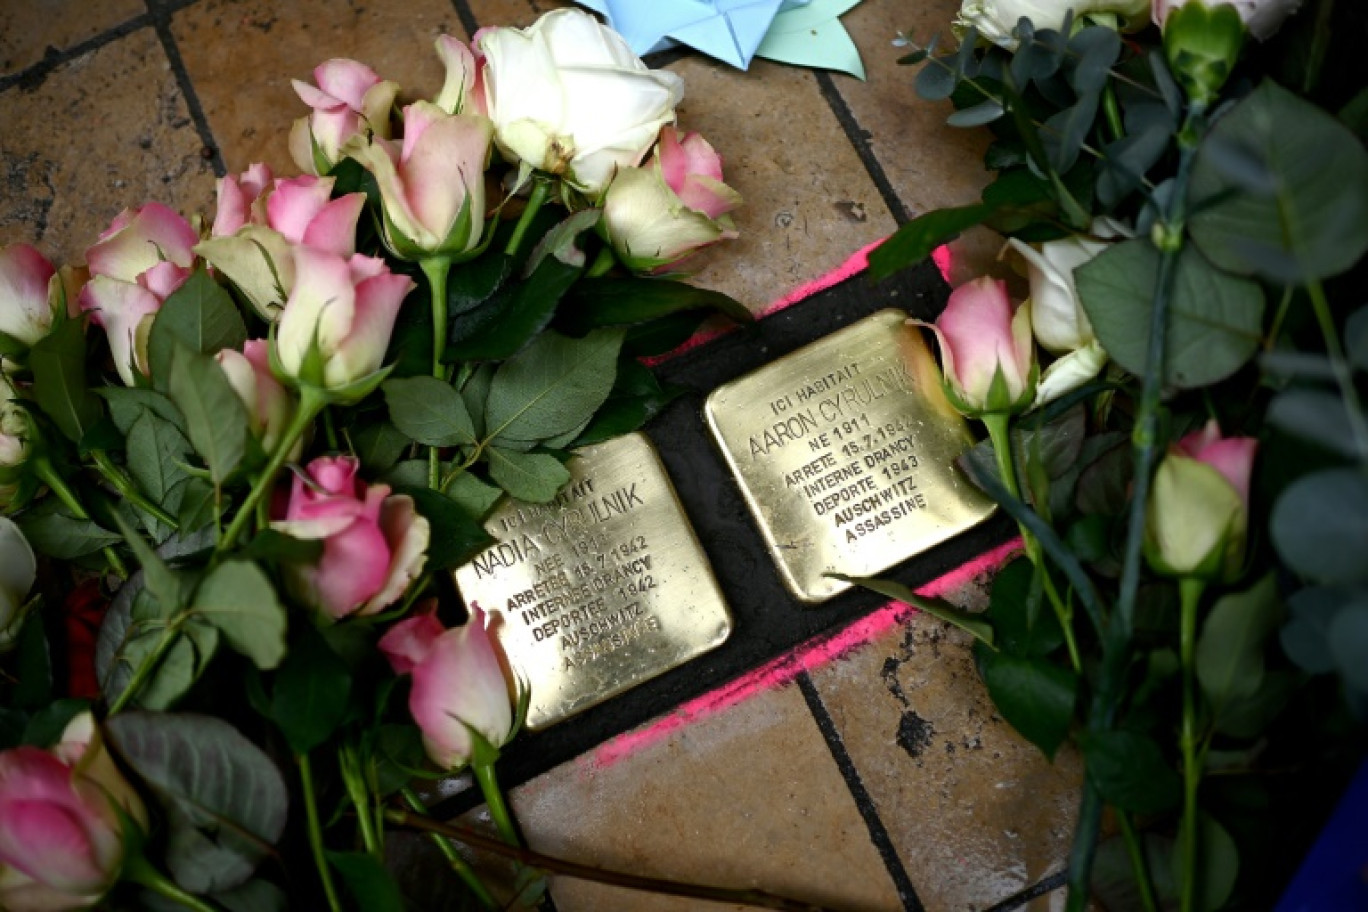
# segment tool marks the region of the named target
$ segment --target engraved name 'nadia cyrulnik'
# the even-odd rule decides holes
[[[529,728],[542,728],[668,670],[722,643],[731,632],[731,617],[709,565],[654,448],[642,434],[633,434],[580,450],[568,466],[573,480],[552,502],[540,505],[507,502],[485,524],[498,541],[456,572],[457,585],[467,603],[475,602],[495,616],[493,630],[514,669],[530,685]]]
[[[704,407],[710,429],[759,527],[786,587],[800,600],[819,603],[849,586],[827,574],[870,577],[982,521],[994,510],[991,502],[961,478],[953,462],[972,441],[964,421],[946,401],[933,360],[920,335],[901,312],[887,309],[715,390]]]

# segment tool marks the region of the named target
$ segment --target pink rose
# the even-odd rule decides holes
[[[295,401],[271,373],[269,361],[269,344],[267,340],[256,339],[245,342],[243,353],[225,348],[214,356],[247,410],[249,428],[267,454],[272,453],[295,413]],[[297,458],[303,444],[302,439],[296,443],[291,459]]]
[[[345,258],[354,255],[356,226],[366,198],[361,192],[331,199],[335,179],[309,176],[271,181],[270,170],[258,163],[238,178],[226,177],[219,180],[219,205],[212,236],[195,247],[195,251],[234,283],[264,320],[275,323],[294,283],[293,247],[307,245]]]
[[[349,145],[348,153],[375,176],[381,195],[385,241],[396,255],[406,259],[421,259],[438,254],[460,260],[478,251],[485,219],[484,169],[488,159],[493,126],[487,118],[477,115],[452,115],[433,103],[418,102],[404,108],[403,146],[381,139]]]
[[[0,752],[0,907],[17,912],[76,909],[95,905],[117,880],[123,861],[123,833],[116,802],[138,825],[146,827],[146,811],[135,791],[124,781],[101,745],[89,713],[75,718],[51,753],[28,745]]]
[[[293,568],[291,583],[299,597],[335,620],[354,614],[375,614],[398,599],[423,569],[431,530],[426,519],[417,513],[411,497],[391,494],[388,485],[367,485],[357,477],[359,461],[346,456],[317,458],[295,476],[285,518],[271,523],[273,528],[299,539],[323,541],[323,553],[316,565]]]
[[[296,121],[290,133],[289,146],[294,162],[306,173],[321,175],[328,174],[340,159],[342,146],[353,137],[367,132],[386,139],[390,136],[389,115],[399,88],[395,82],[381,80],[371,68],[354,60],[335,58],[320,64],[313,72],[316,86],[297,80],[291,81],[296,93],[312,110],[311,114]]]
[[[943,312],[930,327],[936,334],[941,350],[945,390],[952,403],[962,412],[970,416],[991,412],[1016,412],[1029,407],[1033,400],[1038,374],[1032,333],[1029,303],[1013,308],[1004,282],[985,277],[963,284],[952,293]]]
[[[698,133],[688,133],[681,140],[672,126],[663,127],[654,156],[641,168],[621,168],[605,193],[601,229],[621,262],[636,272],[660,273],[678,270],[690,256],[718,241],[738,236],[728,213],[740,205],[742,198],[722,181],[722,159]]]
[[[163,301],[189,277],[195,258],[194,247],[199,238],[189,222],[169,208],[154,201],[136,210],[124,210],[85,254],[92,277],[79,294],[80,310],[90,313],[95,323],[105,329],[117,369],[125,384],[134,387],[136,375],[147,376],[146,343],[151,324]]]
[[[432,613],[421,614],[395,624],[378,643],[397,674],[411,673],[413,678],[409,704],[412,716],[422,732],[427,754],[436,764],[445,769],[455,769],[469,762],[474,751],[471,728],[497,749],[509,741],[514,733],[515,720],[507,672],[486,627],[486,614],[473,604],[470,618],[463,627],[446,629]]]
[[[57,272],[50,262],[36,249],[28,244],[16,243],[0,249],[0,332],[27,347],[31,347],[50,331],[61,297],[51,281]],[[10,362],[4,359],[3,366],[9,366]]]
[[[1199,431],[1183,437],[1171,450],[1157,469],[1147,510],[1146,553],[1153,568],[1169,575],[1210,577],[1229,580],[1237,576],[1243,561],[1248,521],[1250,479],[1258,441],[1247,437],[1222,438],[1218,424],[1212,419]]]

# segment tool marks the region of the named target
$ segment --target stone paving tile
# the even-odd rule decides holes
[[[686,95],[678,112],[680,128],[701,132],[724,157],[726,181],[744,197],[744,206],[733,215],[741,237],[708,251],[696,261],[696,283],[728,293],[756,311],[794,288],[837,268],[855,251],[889,234],[896,224],[823,96],[813,72],[756,59],[747,73],[693,53],[668,66],[684,78]],[[566,5],[528,0],[472,0],[472,8],[480,24],[527,25],[545,10]]]
[[[998,716],[974,668],[968,635],[928,616],[919,615],[833,664],[812,673],[812,679],[924,905],[930,910],[984,909],[1062,869],[1071,839],[1081,774],[1079,757],[1065,748],[1052,764]],[[986,604],[986,595],[974,587],[950,599],[968,607]],[[1061,900],[1053,895],[1039,898],[1031,908],[1048,909]]]
[[[792,687],[766,692],[691,724],[608,765],[600,765],[592,753],[553,770],[513,792],[512,803],[534,849],[590,864],[638,873],[737,887],[754,887],[848,910],[890,910],[900,908],[894,887],[799,691]],[[559,912],[705,912],[737,908],[558,879],[551,890]]]
[[[147,12],[147,6],[140,0],[103,0],[93,3],[88,0],[10,0],[0,6],[0,76],[8,76],[19,72],[38,62],[49,53],[64,51]]]
[[[0,133],[0,184],[6,188],[0,200],[0,244],[23,240],[34,243],[54,261],[83,262],[85,250],[120,210],[155,200],[183,212],[210,211],[215,177],[169,63],[152,27],[141,29],[54,69],[34,88],[12,87],[0,93],[0,118],[8,127]]]
[[[908,52],[891,44],[900,30],[923,46],[936,32],[950,40],[949,24],[960,5],[959,0],[923,0],[915,5],[897,0],[865,0],[842,19],[863,57],[868,78],[865,83],[845,76],[833,77],[839,92],[862,128],[868,132],[871,150],[909,215],[915,216],[935,208],[974,203],[992,175],[982,167],[983,154],[991,139],[987,130],[957,128],[946,125],[945,118],[953,109],[949,102],[928,102],[917,97],[913,84],[920,67],[898,65],[897,60]],[[1012,278],[1010,268],[996,260],[1003,241],[988,229],[972,229],[952,244],[952,285],[986,272]]]
[[[444,73],[432,44],[443,32],[466,38],[458,17],[449,0],[407,0],[403,3],[340,4],[326,0],[204,0],[174,14],[171,29],[227,168],[236,174],[255,161],[266,161],[278,175],[299,173],[288,153],[288,132],[293,121],[308,112],[291,87],[291,79],[312,81],[312,68],[330,57],[350,57],[371,66],[381,77],[394,80],[403,88],[399,101],[431,96],[440,88]]]

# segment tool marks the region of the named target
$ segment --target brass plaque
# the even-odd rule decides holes
[[[705,404],[705,418],[762,532],[787,588],[803,602],[821,602],[851,585],[824,575],[872,576],[979,523],[991,514],[996,506],[960,475],[953,462],[973,442],[964,420],[950,405],[940,387],[939,371],[917,328],[907,325],[904,312],[886,309],[715,390]]]
[[[456,582],[467,604],[476,602],[493,616],[493,630],[516,672],[530,684],[529,729],[541,729],[671,669],[725,642],[732,628],[731,616],[713,573],[652,444],[639,432],[579,450],[568,466],[573,480],[551,504],[504,503],[490,518],[485,527],[499,541],[456,571]]]

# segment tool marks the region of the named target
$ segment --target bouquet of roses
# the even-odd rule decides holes
[[[985,164],[997,174],[977,203],[928,213],[908,223],[869,257],[876,275],[916,262],[960,232],[983,223],[1007,236],[1029,279],[1029,299],[1014,305],[1003,282],[985,278],[958,287],[936,323],[947,393],[962,412],[983,422],[989,438],[965,456],[962,467],[1018,521],[1026,553],[995,580],[987,619],[965,619],[988,690],[1005,719],[1049,756],[1072,738],[1087,769],[1069,874],[1069,909],[1083,909],[1094,889],[1107,907],[1212,909],[1249,902],[1260,908],[1287,882],[1298,856],[1280,851],[1290,837],[1307,844],[1324,805],[1360,758],[1364,731],[1347,720],[1368,715],[1368,417],[1361,394],[1368,357],[1368,309],[1363,309],[1363,257],[1368,248],[1368,97],[1351,5],[1320,0],[1283,23],[1299,3],[1282,0],[964,0],[953,52],[912,46],[919,95],[955,104],[950,123],[993,130]]]
[[[647,69],[614,33],[583,12],[557,10],[527,29],[484,29],[469,47],[447,36],[436,42],[447,76],[438,96],[396,107],[399,88],[356,60],[328,60],[294,88],[310,110],[290,131],[290,150],[304,175],[278,178],[263,164],[220,180],[213,224],[200,225],[155,202],[121,213],[76,266],[57,269],[30,245],[0,250],[0,509],[0,709],[0,906],[16,911],[143,903],[201,908],[398,907],[397,889],[382,865],[386,824],[424,820],[411,780],[471,766],[506,841],[518,840],[492,771],[499,750],[520,728],[519,693],[477,610],[437,604],[449,571],[490,543],[481,521],[502,496],[545,503],[566,483],[571,449],[635,429],[673,397],[637,359],[678,346],[709,313],[749,318],[734,300],[671,278],[695,252],[736,234],[727,213],[740,204],[708,142],[672,126],[683,89],[675,74]],[[447,840],[438,841],[481,904],[498,907]],[[102,603],[113,594],[92,638],[75,606]],[[296,855],[314,868],[312,877],[283,876]]]

